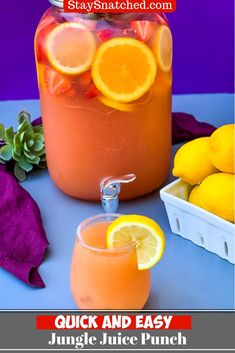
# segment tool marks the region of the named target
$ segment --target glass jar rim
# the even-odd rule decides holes
[[[49,1],[51,4],[61,8],[63,8],[64,4],[64,0],[49,0]]]
[[[136,244],[135,242],[131,242],[130,244],[120,247],[107,249],[108,248],[98,248],[94,246],[90,245],[86,243],[82,236],[82,230],[86,228],[88,226],[93,224],[98,223],[101,221],[106,221],[113,220],[121,216],[122,216],[122,214],[114,213],[102,213],[97,215],[87,218],[78,225],[76,232],[76,241],[78,241],[86,248],[94,252],[101,253],[107,253],[107,254],[127,252],[134,248]]]

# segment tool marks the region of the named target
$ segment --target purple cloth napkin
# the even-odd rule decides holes
[[[7,172],[4,165],[0,165],[0,266],[16,276],[30,286],[39,287],[45,287],[44,283],[38,271],[38,269],[44,257],[48,243],[45,232],[43,228],[40,211],[36,203],[25,189],[21,187],[13,176]]]
[[[36,119],[32,121],[32,124],[33,126],[42,125],[42,118],[40,117],[38,118],[36,118]]]
[[[175,144],[182,142],[189,141],[200,137],[209,136],[214,132],[216,128],[208,123],[202,122],[197,121],[194,116],[189,114],[183,113],[173,113],[172,116],[172,143]]]

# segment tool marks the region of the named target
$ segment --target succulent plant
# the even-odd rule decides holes
[[[29,172],[36,166],[40,168],[46,168],[46,157],[45,152],[44,137],[42,125],[38,125],[34,126],[31,122],[30,114],[24,111],[18,115],[18,128],[15,134],[12,127],[6,129],[3,124],[0,124],[0,162],[5,164],[12,160],[16,161],[15,162],[14,167],[14,173],[16,177],[19,181],[25,180],[28,172]]]

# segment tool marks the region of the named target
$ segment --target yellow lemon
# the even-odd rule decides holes
[[[234,173],[234,147],[235,124],[229,124],[221,127],[216,130],[211,136],[209,140],[209,157],[214,166],[218,169],[223,172],[230,173]]]
[[[200,207],[200,201],[198,189],[199,189],[199,185],[196,185],[192,190],[189,196],[189,197],[188,201],[193,204]]]
[[[72,22],[68,23],[63,23],[57,26],[52,30],[48,36],[46,43],[46,47],[48,58],[53,67],[58,71],[64,74],[71,75],[77,75],[85,71],[90,68],[96,49],[96,42],[95,38],[93,34],[88,28],[81,24],[76,22]]]
[[[109,227],[107,231],[107,248],[116,248],[126,246],[132,243],[135,243],[139,270],[145,270],[150,268],[158,262],[162,257],[164,252],[165,246],[165,237],[163,232],[159,225],[153,220],[147,217],[139,215],[125,215],[116,219]]]
[[[172,66],[173,46],[173,42],[171,33],[170,29],[166,26],[165,25],[163,26],[159,26],[157,30],[155,38],[153,44],[153,50],[157,58],[160,69],[165,72],[169,72],[171,70]]]
[[[198,190],[200,199],[200,203],[201,207],[210,212],[214,214],[231,222],[234,222],[234,182],[235,178],[233,174],[225,173],[218,173],[213,175],[208,176],[200,185]]]
[[[189,142],[183,145],[177,152],[174,159],[174,167],[172,172],[174,176],[178,177],[182,179],[192,185],[195,185],[201,183],[205,177],[218,172],[211,162],[208,156],[208,145],[209,137],[202,137]]]

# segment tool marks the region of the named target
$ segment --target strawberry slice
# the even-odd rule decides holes
[[[93,83],[91,83],[88,87],[85,92],[85,97],[89,99],[96,97],[98,95],[99,91]]]
[[[47,28],[51,25],[53,24],[57,24],[57,23],[54,17],[50,15],[45,16],[39,24],[37,31],[39,32],[46,29]]]
[[[138,39],[144,42],[147,42],[151,37],[155,28],[155,23],[150,21],[142,20],[138,20],[140,21],[132,21],[131,24],[132,28],[135,29],[136,34]]]
[[[90,84],[92,79],[91,78],[91,71],[87,71],[83,73],[79,76],[79,82],[81,86],[81,87],[85,88]]]
[[[114,31],[112,30],[107,29],[103,30],[100,30],[97,34],[98,39],[102,42],[106,41],[110,39],[114,36]]]
[[[44,77],[46,85],[47,88],[50,95],[58,96],[64,93],[69,91],[72,87],[72,83],[71,82],[68,78],[63,75],[52,69],[47,67],[44,72]]]
[[[38,37],[37,42],[36,55],[38,63],[45,63],[46,61],[46,56],[45,45],[43,37]]]
[[[89,98],[93,98],[97,96],[99,92],[98,90],[92,81],[91,72],[92,71],[87,71],[85,72],[79,76],[79,80],[80,86],[84,92],[85,97],[91,99]]]
[[[37,30],[37,40],[36,53],[37,59],[39,63],[47,61],[46,60],[46,48],[45,41],[46,43],[46,38],[49,33],[57,24],[57,23],[54,17],[52,16],[47,16],[39,25],[39,26]]]
[[[156,14],[156,18],[157,18],[159,24],[166,25],[168,26],[169,25],[166,17],[165,14],[161,13],[163,14]]]

